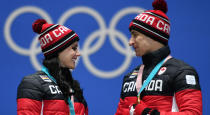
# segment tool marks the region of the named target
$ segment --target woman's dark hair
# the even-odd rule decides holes
[[[61,67],[58,57],[59,56],[55,56],[55,57],[49,59],[45,59],[43,60],[43,64],[48,70],[50,75],[52,75],[55,79],[57,83],[57,84],[62,92],[63,93],[65,102],[68,104],[68,97],[72,95],[72,93],[70,93],[70,88],[74,90],[74,95],[78,100],[80,102],[84,101],[83,92],[80,87],[80,85],[78,81],[73,79],[71,72],[68,68]]]

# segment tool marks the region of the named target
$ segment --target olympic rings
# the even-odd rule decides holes
[[[120,75],[121,74],[128,68],[131,62],[134,55],[133,51],[132,50],[128,45],[128,40],[126,36],[121,32],[115,28],[120,19],[125,16],[129,14],[135,14],[140,13],[144,11],[144,9],[136,7],[131,7],[125,8],[117,12],[113,18],[111,20],[110,24],[108,28],[107,29],[106,24],[102,16],[94,9],[88,7],[82,6],[77,6],[79,7],[72,8],[68,10],[62,14],[60,20],[59,18],[58,24],[59,24],[63,25],[66,21],[68,19],[74,15],[80,13],[82,13],[87,14],[93,17],[98,24],[99,28],[100,29],[96,30],[89,35],[85,40],[83,47],[79,49],[82,55],[82,57],[84,64],[88,70],[96,76],[102,78],[113,78]],[[39,43],[37,37],[39,36],[35,36],[31,43],[30,48],[28,49],[23,48],[16,44],[13,40],[11,34],[11,27],[13,22],[18,16],[23,14],[26,13],[31,13],[36,14],[47,20],[49,23],[53,23],[52,19],[50,17],[47,12],[44,11],[44,10],[37,7],[31,6],[24,6],[13,11],[9,16],[6,21],[4,28],[4,34],[6,42],[11,49],[17,53],[21,55],[29,56],[32,64],[36,70],[39,70],[41,67],[37,59],[37,54],[41,53],[41,49],[39,45],[37,44]],[[98,51],[103,45],[105,41],[107,34],[109,37],[109,39],[114,49],[120,53],[120,54],[125,55],[125,59],[123,63],[116,69],[109,71],[100,70],[93,65],[88,57]],[[100,39],[93,45],[95,46],[90,47],[90,45],[96,38]],[[117,37],[122,42],[125,47],[122,47],[117,41]]]

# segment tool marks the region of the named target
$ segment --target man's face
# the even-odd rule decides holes
[[[149,38],[143,34],[138,32],[139,31],[131,30],[131,37],[129,41],[129,45],[133,47],[135,51],[137,57],[138,56],[142,56],[150,51],[151,46],[150,45],[150,38]]]

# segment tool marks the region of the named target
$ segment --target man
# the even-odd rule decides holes
[[[168,42],[170,34],[170,23],[168,18],[166,14],[167,10],[167,4],[165,0],[155,0],[153,3],[154,10],[149,10],[142,13],[136,16],[131,22],[129,27],[131,34],[129,45],[133,47],[137,56],[141,56],[143,64],[135,68],[132,72],[128,74],[124,77],[121,91],[121,95],[119,104],[115,115],[153,115],[202,115],[202,98],[198,75],[195,69],[182,61],[176,59],[170,56],[170,49],[168,45]],[[137,94],[140,98],[138,99]]]

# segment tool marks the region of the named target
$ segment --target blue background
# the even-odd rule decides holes
[[[0,98],[1,100],[0,111],[1,115],[16,115],[16,99],[17,87],[23,77],[36,71],[36,70],[30,60],[30,57],[26,55],[22,55],[18,53],[8,45],[4,32],[5,30],[5,24],[9,16],[17,10],[25,6],[30,6],[37,7],[45,11],[51,18],[54,24],[59,22],[57,21],[61,18],[62,14],[68,10],[81,6],[91,8],[100,14],[104,21],[107,30],[109,30],[109,26],[112,19],[120,10],[130,7],[137,7],[147,9],[152,9],[152,0],[105,0],[103,1],[95,0],[18,0],[2,0],[0,9],[1,13],[0,22],[0,46],[1,58],[0,62],[1,80],[0,88],[1,92]],[[209,87],[210,80],[208,71],[209,71],[210,60],[210,55],[209,51],[210,47],[209,27],[210,25],[209,21],[210,17],[209,8],[210,1],[206,0],[167,0],[169,9],[167,14],[171,22],[171,36],[169,42],[170,47],[172,51],[172,56],[182,60],[195,67],[200,77],[200,82],[202,90],[203,100],[203,114],[206,115],[210,112]],[[133,68],[141,63],[141,59],[134,56],[126,69],[119,74],[110,78],[102,78],[90,71],[85,64],[82,55],[76,68],[73,72],[74,78],[78,80],[83,88],[85,97],[88,103],[90,115],[113,115],[116,111],[119,100],[122,80],[124,75],[129,72]],[[90,62],[97,68],[106,72],[118,69],[125,60],[125,55],[118,52],[111,43],[107,34],[105,40],[100,49],[89,55]],[[31,26],[33,21],[38,18],[42,18],[38,15],[33,13],[24,13],[15,18],[11,26],[11,35],[15,43],[19,46],[26,49],[30,49],[30,44],[36,35],[32,30]],[[79,44],[80,44],[81,51],[84,51],[83,47],[89,36],[99,29],[99,26],[93,17],[87,14],[79,13],[69,18],[64,24],[66,26],[74,30],[79,35],[81,40]],[[128,29],[129,22],[136,16],[136,13],[132,13],[124,16],[119,20],[115,29],[126,36],[128,42],[130,35]],[[125,48],[124,44],[118,37],[117,40],[121,47]],[[43,57],[40,53],[36,56],[40,63]],[[89,48],[95,46],[99,37],[96,38]]]

